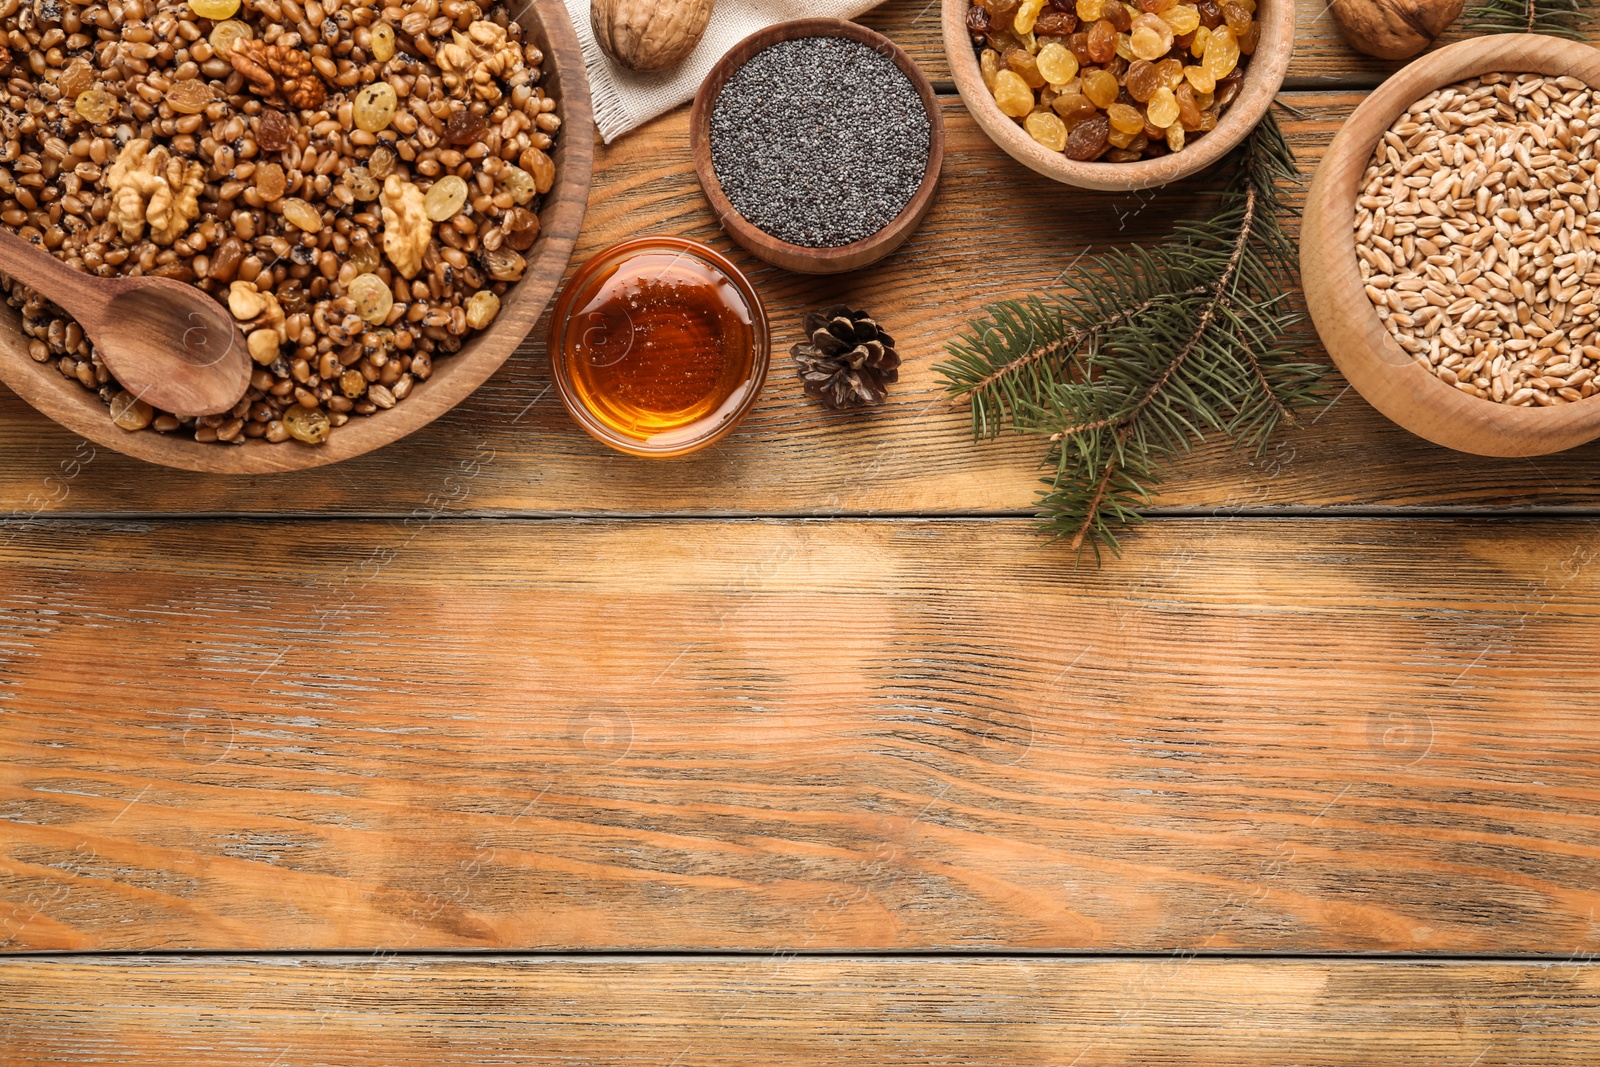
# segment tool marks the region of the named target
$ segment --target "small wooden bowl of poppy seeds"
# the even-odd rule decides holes
[[[691,120],[691,144],[697,173],[706,196],[727,234],[756,256],[785,270],[821,274],[854,270],[886,257],[907,239],[931,206],[943,158],[944,128],[933,86],[906,53],[882,35],[854,23],[833,19],[802,19],[771,26],[739,42],[708,74],[696,95]]]

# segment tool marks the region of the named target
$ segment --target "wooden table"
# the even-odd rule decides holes
[[[817,280],[751,267],[785,349],[805,309],[843,298],[872,309],[901,339],[908,366],[884,411],[831,416],[805,400],[786,365],[742,431],[714,452],[655,464],[608,453],[572,428],[551,391],[539,336],[473,399],[423,433],[373,456],[301,476],[227,480],[152,469],[80,442],[0,391],[0,665],[0,1034],[0,1063],[209,1064],[988,1064],[1585,1064],[1600,1060],[1600,669],[1600,449],[1511,462],[1456,455],[1407,436],[1350,393],[1259,458],[1211,445],[1178,463],[1150,522],[1105,569],[1078,567],[1031,529],[1036,442],[973,443],[930,372],[951,334],[987,301],[1054,283],[1081,252],[1162,234],[1197,196],[1182,186],[1141,198],[1079,193],[1036,178],[988,144],[951,93],[932,4],[895,0],[869,15],[940,80],[950,141],[940,201],[906,250],[862,276]],[[683,233],[728,250],[693,180],[681,109],[603,152],[579,258],[635,232]],[[1319,5],[1305,4],[1283,121],[1306,168],[1386,67],[1346,52]],[[1296,343],[1325,359],[1308,328]]]

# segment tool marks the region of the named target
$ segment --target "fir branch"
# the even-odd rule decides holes
[[[948,347],[953,360],[935,367],[945,375],[953,403],[971,403],[974,437],[997,437],[1008,418],[1014,429],[1019,428],[1018,413],[1041,403],[1053,381],[1069,367],[1074,356],[1103,332],[1148,310],[1167,297],[1165,293],[1127,308],[1109,309],[1095,321],[1061,330],[1060,309],[1053,298],[1030,297],[1026,302],[997,305],[987,309],[991,320],[970,325],[969,332]],[[1196,296],[1205,290],[1198,285],[1190,291]]]
[[[952,359],[938,366],[952,399],[971,403],[975,438],[993,437],[1006,426],[1047,438],[1046,463],[1055,469],[1038,501],[1043,529],[1075,550],[1121,550],[1117,534],[1142,521],[1140,512],[1162,480],[1160,463],[1213,432],[1259,447],[1298,410],[1316,402],[1324,366],[1299,363],[1277,342],[1298,319],[1287,286],[1296,266],[1295,249],[1281,222],[1288,212],[1279,187],[1300,177],[1283,136],[1270,115],[1232,157],[1218,210],[1202,219],[1182,223],[1159,245],[1103,252],[1081,276],[1076,289],[995,305],[948,347]]]
[[[1575,40],[1585,40],[1594,18],[1590,3],[1585,0],[1482,0],[1476,6],[1468,8],[1458,24],[1464,29],[1476,34],[1516,32],[1548,34]]]
[[[1013,390],[1038,385],[1043,379],[1024,377],[1040,363],[1050,366],[1062,366],[1095,336],[1152,308],[1161,298],[1155,298],[1108,314],[1096,322],[1072,328],[1064,335],[1011,353],[1009,349],[998,362],[989,362],[982,343],[1009,335],[993,326],[978,326],[982,333],[956,342],[949,352],[957,357],[958,367],[947,362],[935,369],[945,372],[954,398],[951,403],[972,403],[974,416],[973,435],[992,437],[1000,432],[1000,418],[985,418],[978,410],[992,404],[1001,414],[1014,409]],[[1049,316],[1051,311],[1035,306],[1039,298],[1031,298],[1028,305],[1017,309],[998,305],[991,313],[997,315],[1017,314],[1029,323],[1028,343],[1042,336],[1053,336],[1054,320],[1047,320],[1042,329],[1034,315]],[[1203,293],[1203,286],[1194,286],[1193,294]],[[961,359],[966,353],[974,356],[970,363]],[[1029,397],[1037,403],[1038,393]]]

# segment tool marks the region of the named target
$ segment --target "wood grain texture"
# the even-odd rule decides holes
[[[686,145],[687,116],[680,110],[600,154],[596,190],[576,261],[641,230],[672,233],[711,243],[748,270],[774,322],[774,368],[759,406],[736,434],[716,448],[685,460],[661,463],[619,457],[588,438],[567,417],[550,383],[542,345],[545,327],[470,400],[402,444],[323,470],[271,478],[224,479],[165,472],[82,445],[0,388],[0,522],[12,525],[50,514],[240,512],[428,513],[450,512],[777,514],[1024,512],[1037,489],[1039,443],[1013,437],[974,447],[964,413],[948,410],[931,369],[952,332],[994,298],[1034,292],[1070,274],[1077,256],[1125,242],[1130,234],[1164,232],[1176,215],[1201,209],[1198,189],[1184,185],[1144,199],[1063,189],[998,152],[954,100],[946,99],[947,178],[927,220],[905,247],[871,271],[828,279],[803,278],[763,265],[731,244],[706,211]],[[1212,514],[1255,508],[1593,506],[1600,503],[1594,446],[1533,461],[1464,458],[1398,429],[1351,392],[1306,426],[1285,433],[1265,457],[1252,457],[1215,443],[1175,462],[1158,504]],[[841,300],[868,307],[891,326],[906,362],[885,408],[866,414],[829,414],[804,398],[787,356],[805,310]],[[1294,95],[1305,118],[1285,117],[1287,130],[1308,170],[1362,95]],[[1312,359],[1325,359],[1307,323],[1294,342]],[[465,490],[458,473],[464,465],[480,470]]]
[[[111,1061],[132,1065],[395,1065],[560,1064],[701,1067],[968,1065],[972,1067],[1090,1067],[1205,1064],[1209,1067],[1369,1067],[1373,1065],[1588,1066],[1600,1056],[1600,968],[1588,963],[1376,963],[1352,961],[819,959],[787,956],[747,959],[398,958],[381,956],[313,959],[16,959],[0,964],[0,1028],[8,1064],[31,1067]]]
[[[902,246],[926,216],[938,186],[946,144],[941,104],[924,71],[898,45],[876,31],[853,22],[830,18],[787,20],[751,34],[726,53],[708,73],[695,96],[690,115],[690,147],[696,175],[712,213],[732,240],[763,261],[784,269],[810,274],[836,274],[857,270],[879,262]],[[900,213],[877,233],[844,245],[816,248],[797,245],[774,236],[744,219],[725,196],[713,166],[710,129],[712,113],[727,81],[753,57],[778,42],[816,36],[847,38],[866,45],[892,61],[902,71],[921,99],[929,120],[929,152],[925,173],[916,192]]]
[[[347,948],[1385,951],[1566,954],[1600,949],[1600,721],[1594,714],[1600,558],[1590,524],[1352,521],[1162,521],[1132,539],[1133,562],[1075,572],[1046,557],[1018,521],[241,523],[49,524],[0,550],[0,934],[10,949]]]
[[[1000,109],[984,81],[966,22],[972,0],[942,0],[942,38],[955,86],[975,122],[1008,154],[1039,174],[1063,184],[1084,189],[1117,192],[1155,189],[1197,174],[1218,162],[1249,135],[1267,113],[1282,84],[1295,46],[1296,6],[1293,0],[1266,0],[1256,11],[1259,22],[1259,45],[1245,60],[1240,90],[1213,130],[1192,140],[1182,151],[1128,163],[1077,160],[1043,146]]]
[[[1311,186],[1302,237],[1301,262],[1305,301],[1320,336],[1340,371],[1370,404],[1417,435],[1441,445],[1481,456],[1528,457],[1564,450],[1600,437],[1600,405],[1566,404],[1553,407],[1518,407],[1484,400],[1453,389],[1399,345],[1367,297],[1365,281],[1359,271],[1353,222],[1356,200],[1377,144],[1413,103],[1435,91],[1479,75],[1511,70],[1579,78],[1600,87],[1600,51],[1587,44],[1526,33],[1496,35],[1450,45],[1415,62],[1370,95],[1338,132]]]

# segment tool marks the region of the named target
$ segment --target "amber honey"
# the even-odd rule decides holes
[[[756,295],[736,268],[710,249],[676,238],[647,238],[620,244],[596,256],[578,272],[559,304],[552,327],[551,353],[563,399],[579,424],[608,445],[641,455],[679,455],[724,437],[750,407],[764,380],[768,357],[767,324]]]

